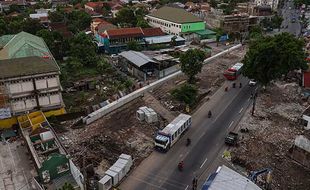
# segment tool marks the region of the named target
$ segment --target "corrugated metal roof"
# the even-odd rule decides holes
[[[162,36],[146,37],[145,39],[148,44],[154,44],[167,43],[171,42],[171,41],[174,36],[175,35],[164,35],[166,36]],[[176,42],[181,41],[185,41],[185,39],[179,36],[176,36]]]
[[[308,152],[310,152],[310,140],[305,137],[306,136],[300,135],[296,137],[295,140],[295,146],[296,146]]]
[[[5,40],[2,42],[6,42],[6,43],[0,51],[0,60],[6,59],[17,58],[35,56],[52,56],[52,55],[48,48],[43,39],[37,36],[24,32],[20,32],[12,37],[9,41]]]
[[[155,61],[152,60],[152,59],[140,52],[132,51],[125,51],[119,54],[120,55],[125,58],[132,63],[137,66],[140,67],[150,62],[154,63]]]
[[[211,175],[212,179],[207,181],[202,189],[205,190],[261,190],[261,188],[259,187],[250,180],[244,176],[229,168],[224,165],[219,169],[218,168],[216,175]]]

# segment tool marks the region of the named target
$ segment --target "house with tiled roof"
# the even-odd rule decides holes
[[[42,38],[25,32],[21,32],[15,35],[5,35],[0,37],[0,118],[0,127],[9,127],[17,122],[15,117],[19,115],[38,110],[48,113],[52,113],[55,115],[64,113],[64,104],[62,98],[61,89],[62,89],[59,78],[60,73],[60,69],[49,49]]]
[[[121,28],[109,29],[102,33],[96,33],[95,35],[100,50],[112,54],[119,53],[127,49],[127,44],[130,42],[135,41],[143,47],[147,45],[164,44],[168,44],[172,41],[173,35],[167,35],[159,28],[149,28],[143,29],[139,27],[133,28]],[[182,38],[177,36],[177,45],[183,45],[186,41]]]
[[[102,33],[107,30],[117,28],[116,26],[100,18],[94,18],[91,23],[91,26],[90,27],[93,34],[95,34],[99,32],[100,33]]]

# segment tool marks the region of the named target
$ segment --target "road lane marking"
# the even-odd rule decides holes
[[[243,110],[243,106],[239,112],[239,115]]]
[[[251,96],[248,100],[249,102],[251,100]]]
[[[178,157],[182,157],[184,155],[182,154]]]
[[[188,189],[189,185],[187,185],[185,189],[186,190]]]
[[[258,87],[257,88],[256,86],[255,91],[257,91]]]
[[[233,125],[234,121],[231,121],[230,126],[229,124],[229,128]]]
[[[202,168],[205,163],[206,163],[207,159],[207,157],[201,165],[200,168]]]

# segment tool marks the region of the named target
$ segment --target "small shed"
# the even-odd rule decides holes
[[[289,150],[291,158],[295,160],[301,164],[309,168],[310,166],[310,140],[303,135],[300,135],[295,138],[293,146]]]
[[[145,80],[148,78],[146,77],[153,75],[155,65],[153,64],[157,63],[152,59],[144,54],[140,52],[134,51],[125,51],[119,54],[120,58],[119,62],[123,69],[127,71],[134,76],[140,79]]]
[[[208,29],[204,29],[206,30],[202,30],[195,32],[198,36],[200,39],[200,40],[207,39],[216,39],[216,32],[213,31]]]

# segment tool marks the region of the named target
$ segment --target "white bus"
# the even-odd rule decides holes
[[[192,122],[191,120],[191,116],[186,114],[181,114],[177,117],[169,124],[162,130],[158,132],[155,138],[155,148],[166,151],[168,151],[170,147],[174,145],[183,133],[190,127]]]

